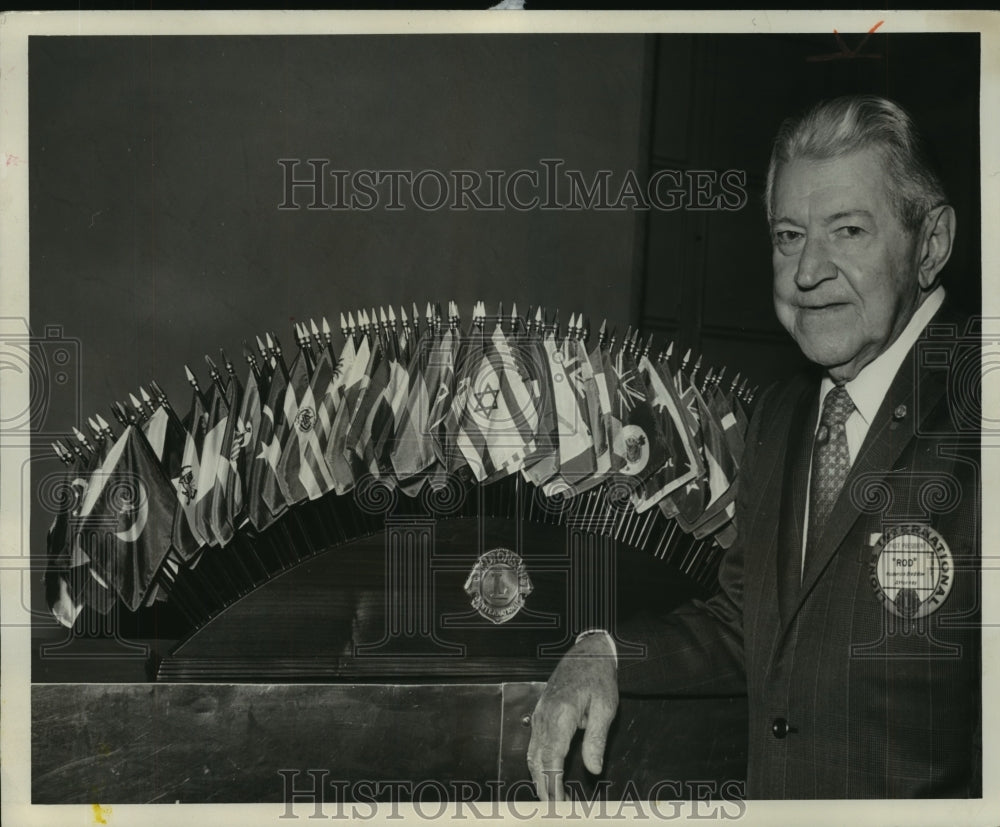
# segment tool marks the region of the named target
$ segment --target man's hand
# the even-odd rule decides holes
[[[587,635],[565,654],[550,677],[532,715],[532,733],[528,748],[527,761],[539,800],[564,800],[563,774],[564,760],[577,728],[585,729],[582,754],[586,769],[595,774],[601,772],[608,731],[617,709],[618,701],[617,671],[611,642],[606,635]]]

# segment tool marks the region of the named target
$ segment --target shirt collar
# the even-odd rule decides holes
[[[917,309],[900,335],[885,351],[860,371],[856,377],[844,384],[858,413],[869,427],[874,418],[905,357],[942,304],[945,297],[945,289],[939,285]],[[819,402],[821,411],[826,394],[834,387],[834,382],[827,376],[822,379]]]

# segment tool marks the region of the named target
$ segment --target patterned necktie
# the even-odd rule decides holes
[[[856,408],[845,387],[835,386],[826,396],[814,443],[810,488],[809,519],[807,542],[807,557],[818,541],[850,469],[851,461],[846,437],[845,422]]]

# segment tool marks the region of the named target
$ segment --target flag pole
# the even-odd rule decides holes
[[[235,367],[231,360],[228,357],[224,349],[220,347],[220,356],[230,381],[237,377]]]
[[[123,428],[127,428],[129,424],[127,415],[121,407],[120,403],[113,401],[109,406],[109,408],[116,419]]]
[[[94,454],[95,449],[88,440],[85,434],[73,425],[72,429],[73,433],[77,440],[82,446],[88,457]]]
[[[198,397],[202,405],[207,409],[207,401],[200,387],[196,377],[187,365],[185,363],[184,368],[186,377],[188,382],[191,386]]]
[[[92,417],[87,417],[87,424],[91,431],[95,441],[95,443],[98,447],[102,447],[105,442],[105,437],[97,423]]]
[[[99,414],[96,415],[96,420],[106,438],[113,441],[115,439],[115,435],[109,423]]]
[[[210,376],[213,383],[220,393],[224,396],[226,392],[226,388],[219,371],[213,360],[206,354],[204,358],[209,368]]]
[[[278,367],[281,371],[283,378],[287,382],[289,378],[288,369],[284,359],[280,341],[276,332],[267,333],[267,342]]]
[[[332,366],[335,370],[338,362],[332,343],[332,330],[325,316],[321,317],[321,327],[323,339],[327,351],[330,358]]]

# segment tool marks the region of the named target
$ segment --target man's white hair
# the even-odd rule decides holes
[[[911,232],[918,230],[930,211],[947,203],[942,184],[927,160],[923,142],[909,114],[895,102],[872,94],[841,97],[820,103],[803,116],[788,119],[783,123],[775,140],[767,173],[765,199],[769,223],[774,221],[774,186],[777,173],[781,166],[795,159],[823,160],[841,157],[852,152],[874,147],[882,154],[887,178],[888,195],[904,227]]]

